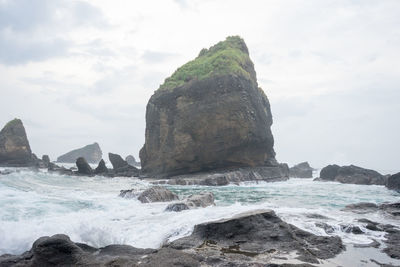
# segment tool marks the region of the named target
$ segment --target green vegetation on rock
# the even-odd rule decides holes
[[[243,39],[238,36],[231,36],[213,46],[208,49],[202,49],[197,58],[187,63],[175,71],[172,76],[166,79],[159,89],[163,90],[166,89],[172,89],[180,86],[192,80],[202,80],[215,75],[221,75],[232,74],[241,76],[250,80],[255,80],[255,73],[252,73],[253,69],[253,64],[250,59],[246,45]]]
[[[12,127],[10,126],[21,123],[21,120],[16,118],[12,120],[7,123],[4,127],[4,128],[8,127]]]

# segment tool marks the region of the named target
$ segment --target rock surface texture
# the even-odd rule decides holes
[[[31,149],[27,137],[25,129],[21,120],[15,119],[6,124],[0,133],[0,164],[5,165],[26,166],[31,165],[33,161]]]
[[[174,203],[169,204],[165,210],[166,211],[173,211],[178,212],[184,210],[192,209],[201,207],[205,207],[215,205],[214,199],[215,200],[214,196],[212,192],[201,192],[198,194],[191,195],[182,202]]]
[[[385,185],[387,178],[376,171],[367,169],[352,165],[348,166],[328,165],[322,169],[320,173],[320,178],[317,180],[324,181],[334,181],[347,184],[353,184],[374,185]]]
[[[386,186],[388,189],[395,190],[400,192],[400,173],[399,173],[392,175],[388,177]]]
[[[146,190],[139,195],[138,200],[142,202],[142,203],[159,202],[165,202],[177,200],[179,199],[177,195],[164,187],[156,186]]]
[[[268,98],[257,84],[256,74],[245,43],[240,37],[230,37],[208,49],[203,49],[197,58],[180,67],[174,74],[165,81],[149,100],[146,110],[146,125],[145,144],[139,153],[143,172],[155,176],[169,176],[218,169],[235,168],[249,166],[268,166],[276,164],[274,148],[274,140],[271,132],[272,116]]]
[[[42,237],[35,241],[31,250],[18,256],[10,255],[0,255],[0,266],[139,266],[152,267],[156,266],[171,267],[182,266],[189,267],[225,267],[229,266],[252,267],[261,266],[265,267],[292,266],[314,266],[306,263],[319,263],[324,264],[323,260],[331,258],[343,251],[344,247],[339,237],[316,236],[284,222],[272,210],[260,210],[238,215],[233,218],[196,225],[191,235],[174,241],[158,249],[141,249],[126,245],[111,245],[101,248],[95,248],[85,244],[72,242],[68,236],[60,234],[49,237]],[[299,264],[293,264],[294,260]]]
[[[290,168],[290,177],[301,178],[312,178],[313,170],[313,169],[309,164],[308,162],[302,162]]]
[[[87,161],[89,163],[97,164],[102,158],[102,152],[98,143],[94,143],[78,149],[76,149],[71,151],[65,154],[60,156],[57,158],[57,162],[71,163],[75,163],[78,157],[84,157]]]

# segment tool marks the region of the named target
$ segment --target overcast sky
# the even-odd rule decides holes
[[[256,69],[259,84],[270,99],[274,122],[272,129],[278,161],[292,164],[308,160],[314,167],[322,167],[330,163],[359,165],[364,167],[382,170],[400,169],[400,0],[323,1],[319,0],[289,1],[246,1],[172,0],[148,1],[93,0],[89,1],[27,0],[0,0],[0,125],[16,117],[21,118],[25,125],[32,149],[38,155],[49,154],[52,159],[67,151],[97,141],[104,152],[115,152],[125,156],[132,153],[136,158],[144,142],[145,110],[148,99],[163,81],[178,67],[197,56],[202,48],[209,47],[230,35],[240,35],[246,42]]]

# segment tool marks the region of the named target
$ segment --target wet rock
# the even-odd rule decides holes
[[[386,177],[375,171],[363,168],[353,165],[348,166],[328,165],[321,170],[320,175],[320,181],[334,181],[342,183],[351,184],[376,185],[386,185]]]
[[[103,159],[101,159],[97,167],[95,168],[94,173],[97,174],[104,174],[108,173],[108,168],[107,168],[105,163]]]
[[[187,198],[182,202],[178,203],[172,203],[167,206],[166,211],[173,211],[178,212],[184,210],[196,208],[201,207],[206,207],[208,206],[215,205],[214,201],[214,197],[213,193],[209,192],[200,192],[202,193],[192,195]]]
[[[389,189],[393,190],[400,191],[400,173],[399,173],[392,175],[388,177],[386,187]]]
[[[19,167],[20,166],[32,166],[35,164],[29,143],[24,126],[20,119],[14,119],[6,124],[0,132],[0,165],[13,166]]]
[[[138,200],[142,202],[142,203],[159,202],[165,202],[177,200],[179,199],[177,195],[169,190],[163,187],[158,186],[154,186],[146,190],[139,195]]]
[[[93,173],[93,171],[89,164],[87,162],[85,158],[81,157],[79,157],[76,161],[76,165],[78,169],[78,173],[80,174],[87,175],[92,175]]]
[[[113,167],[113,172],[108,173],[111,176],[115,176],[132,177],[137,176],[140,174],[140,170],[130,165],[124,160],[123,160],[121,156],[117,154],[109,153],[109,159]]]
[[[102,158],[102,152],[100,147],[98,143],[93,143],[93,144],[80,148],[73,150],[65,154],[60,156],[57,158],[57,162],[71,163],[75,163],[77,159],[77,158],[82,157],[86,159],[88,163],[97,164]]]
[[[313,172],[314,169],[310,166],[308,162],[302,162],[290,168],[290,177],[301,178],[312,178]]]
[[[400,202],[394,203],[385,203],[378,205],[374,203],[362,202],[361,203],[351,204],[346,206],[343,210],[346,211],[351,211],[357,213],[364,214],[362,213],[367,213],[380,211],[392,216],[400,216]]]
[[[42,161],[48,165],[50,163],[50,159],[48,155],[43,155],[42,157]]]
[[[234,254],[241,254],[250,257],[254,257],[270,253],[274,251],[297,252],[299,260],[312,263],[318,263],[318,259],[325,259],[333,257],[342,251],[344,247],[339,237],[335,237],[317,236],[284,222],[271,210],[260,210],[238,215],[232,218],[196,225],[191,235],[174,241],[166,246],[181,250],[188,250],[197,248],[197,253],[207,253],[203,251],[226,251],[225,255]]]
[[[289,176],[289,171],[286,164],[281,164],[275,167],[264,167],[244,168],[229,170],[225,170],[203,173],[175,176],[163,181],[159,181],[153,182],[157,184],[184,185],[195,185],[216,186],[220,186],[227,185],[230,183],[236,184],[241,182],[250,181],[258,182],[259,181],[269,182],[282,181],[288,180]]]
[[[135,189],[131,189],[127,190],[120,190],[120,192],[119,196],[121,197],[130,199],[131,198],[136,198],[141,194]]]
[[[318,222],[314,224],[316,225],[316,226],[320,228],[324,229],[325,233],[330,234],[334,233],[335,232],[335,228],[332,226],[326,223],[320,222]]]
[[[273,136],[271,131],[272,117],[269,100],[262,89],[258,87],[254,66],[249,57],[247,46],[240,37],[234,36],[226,39],[200,54],[196,59],[181,67],[157,89],[146,106],[146,125],[145,144],[139,153],[143,172],[153,176],[171,176],[219,169],[276,165]],[[203,73],[206,69],[208,74]]]
[[[120,155],[112,153],[108,153],[109,159],[112,165],[114,170],[117,170],[125,167],[128,166],[128,163],[124,160],[123,159]]]
[[[49,172],[54,172],[63,175],[74,175],[74,172],[70,169],[65,168],[65,167],[60,166],[56,165],[58,164],[52,163],[50,161],[48,169]]]
[[[361,234],[365,233],[361,230],[361,228],[360,227],[353,225],[349,224],[345,225],[343,223],[341,226],[340,224],[341,230],[342,231],[346,233]]]

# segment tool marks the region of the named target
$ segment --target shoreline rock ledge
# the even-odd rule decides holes
[[[258,87],[255,69],[249,55],[248,49],[243,39],[237,36],[232,36],[208,49],[202,49],[197,58],[178,68],[155,92],[148,102],[146,110],[146,126],[145,143],[140,152],[142,170],[145,175],[156,177],[167,177],[185,174],[217,170],[264,166],[278,166],[275,156],[273,135],[270,128],[273,123],[269,100],[262,89]]]

